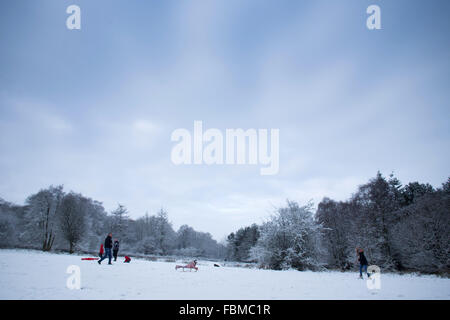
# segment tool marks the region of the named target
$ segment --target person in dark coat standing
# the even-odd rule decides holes
[[[107,264],[111,265],[112,253],[111,255],[112,245],[112,233],[109,233],[107,237],[105,239],[104,245],[105,251],[105,255],[98,261],[99,265],[107,256],[109,259],[109,263]]]
[[[368,262],[364,254],[364,250],[361,248],[356,248],[357,255],[357,259],[360,265],[359,267],[360,275],[361,280],[363,277],[362,272],[364,268],[364,271],[367,275],[369,279],[371,274],[367,273],[368,263]]]
[[[117,257],[119,249],[119,242],[116,238],[113,245],[113,253],[114,261],[118,260],[117,259]]]

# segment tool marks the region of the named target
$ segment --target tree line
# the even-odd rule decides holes
[[[258,262],[260,266],[275,269],[294,268],[300,270],[336,269],[347,270],[353,267],[356,262],[355,247],[364,248],[370,264],[377,265],[384,270],[415,271],[430,273],[450,273],[450,178],[439,188],[434,188],[430,185],[414,182],[404,185],[392,174],[387,178],[378,172],[376,176],[363,185],[346,201],[336,201],[325,197],[314,211],[312,203],[301,205],[294,201],[287,201],[287,205],[276,209],[274,214],[263,224],[242,228],[228,236],[226,254],[228,259],[246,262]]]
[[[51,186],[28,197],[24,205],[16,205],[0,199],[0,247],[15,247],[39,249],[44,251],[59,250],[96,252],[105,235],[110,232],[121,241],[121,245],[127,252],[151,255],[171,255],[214,258],[232,261],[257,263],[261,268],[309,270],[336,269],[349,270],[356,263],[355,247],[363,247],[370,264],[380,266],[383,270],[416,271],[431,273],[450,273],[450,177],[439,189],[427,184],[414,182],[403,185],[392,173],[388,178],[379,173],[360,187],[348,200],[340,201],[324,198],[315,209],[312,203],[301,204],[288,200],[285,205],[275,209],[273,214],[263,224],[244,227],[228,235],[225,243],[218,243],[209,233],[197,231],[187,225],[183,225],[175,232],[164,208],[152,215],[147,214],[137,219],[131,219],[125,206],[120,204],[108,214],[100,201],[93,200],[75,192],[65,192],[62,186]]]
[[[44,251],[59,250],[66,250],[70,252],[81,251],[97,252],[107,233],[112,232],[114,239],[119,239],[123,251],[134,253],[152,255],[166,255],[199,256],[210,258],[223,258],[224,246],[213,239],[209,233],[200,232],[187,225],[182,225],[176,232],[170,222],[166,211],[162,209],[153,215],[146,214],[142,217],[134,220],[129,217],[127,208],[120,203],[112,212],[107,213],[101,202],[86,197],[81,194],[73,192],[65,192],[62,186],[51,186],[28,197],[24,205],[16,205],[0,199],[0,247],[11,247],[39,249]]]

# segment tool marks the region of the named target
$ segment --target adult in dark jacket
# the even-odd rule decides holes
[[[116,238],[113,245],[113,253],[114,261],[118,260],[117,259],[117,257],[119,249],[119,242]]]
[[[356,248],[357,255],[357,259],[360,265],[359,268],[360,272],[360,276],[361,280],[363,278],[362,273],[362,272],[364,268],[364,271],[367,275],[369,278],[371,274],[367,273],[368,262],[364,254],[364,250],[361,248]]]
[[[105,251],[105,255],[98,261],[99,265],[107,256],[109,259],[109,263],[107,264],[111,265],[112,253],[111,255],[112,245],[112,233],[109,233],[107,237],[105,239],[104,245]]]

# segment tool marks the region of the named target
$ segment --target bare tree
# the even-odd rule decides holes
[[[71,192],[64,197],[61,204],[61,208],[60,212],[58,216],[60,230],[62,235],[69,243],[69,252],[72,253],[74,252],[74,247],[81,239],[84,233],[85,229],[85,225],[84,208],[86,199],[84,199],[81,195],[75,194]]]

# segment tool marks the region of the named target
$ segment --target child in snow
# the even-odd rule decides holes
[[[369,279],[371,274],[367,273],[368,262],[364,254],[364,250],[361,248],[356,247],[357,259],[358,263],[359,261],[360,267],[359,265],[360,275],[361,280],[363,277],[362,272],[364,268],[364,273],[365,271]]]
[[[103,242],[100,247],[99,255],[100,259],[101,259],[104,253],[104,251]]]
[[[124,263],[130,263],[131,259],[130,257],[126,256],[125,255],[125,259]]]
[[[119,249],[119,242],[116,238],[113,245],[113,253],[114,261],[118,260],[117,259],[117,257]]]

